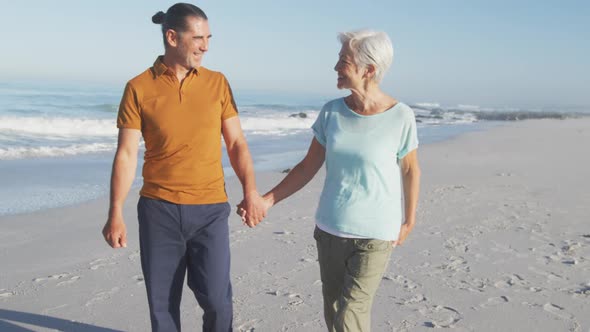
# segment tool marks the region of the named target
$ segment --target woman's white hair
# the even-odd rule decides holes
[[[387,34],[384,32],[369,30],[359,30],[339,33],[338,38],[342,45],[348,45],[352,51],[354,60],[356,65],[363,67],[370,65],[375,66],[375,72],[374,81],[378,83],[392,64],[394,51],[391,41]]]

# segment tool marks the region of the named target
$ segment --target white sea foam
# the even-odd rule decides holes
[[[0,130],[6,133],[13,133],[23,135],[62,137],[75,137],[104,136],[115,137],[117,134],[116,124],[114,119],[105,120],[101,119],[58,118],[32,117],[18,117],[4,116],[0,118]]]
[[[430,109],[431,108],[439,108],[442,106],[438,103],[424,102],[420,103],[416,103],[415,105],[421,107]]]
[[[303,130],[309,130],[317,117],[317,113],[306,113],[306,118],[296,117],[292,117],[288,115],[282,114],[270,116],[256,117],[248,117],[244,116],[240,120],[244,131],[260,135],[277,135],[282,136],[297,133]]]
[[[94,143],[90,144],[75,144],[63,147],[46,146],[32,147],[22,147],[0,148],[0,160],[6,160],[45,157],[59,157],[83,154],[105,152],[114,151],[116,147],[116,143]]]
[[[476,105],[472,105],[460,104],[455,107],[459,110],[468,111],[476,111],[480,110],[480,106]]]

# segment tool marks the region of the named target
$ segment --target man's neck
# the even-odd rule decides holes
[[[183,82],[182,81],[188,74],[192,69],[193,68],[188,68],[180,63],[181,62],[176,61],[172,56],[165,54],[162,60],[162,61],[166,66],[177,78],[179,82]]]

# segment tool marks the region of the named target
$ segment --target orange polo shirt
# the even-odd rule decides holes
[[[181,84],[176,77],[162,62],[162,57],[158,57],[153,66],[127,83],[118,113],[117,127],[141,130],[145,143],[143,174],[144,183],[139,195],[151,198],[158,199],[180,204],[213,204],[227,201],[222,163],[221,128],[222,121],[237,115],[237,110],[229,84],[223,74],[202,67],[191,70]]]

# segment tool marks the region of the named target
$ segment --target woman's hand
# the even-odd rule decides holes
[[[398,239],[392,242],[392,246],[394,247],[402,245],[413,228],[415,223],[411,222],[406,222],[401,226],[399,234]]]

